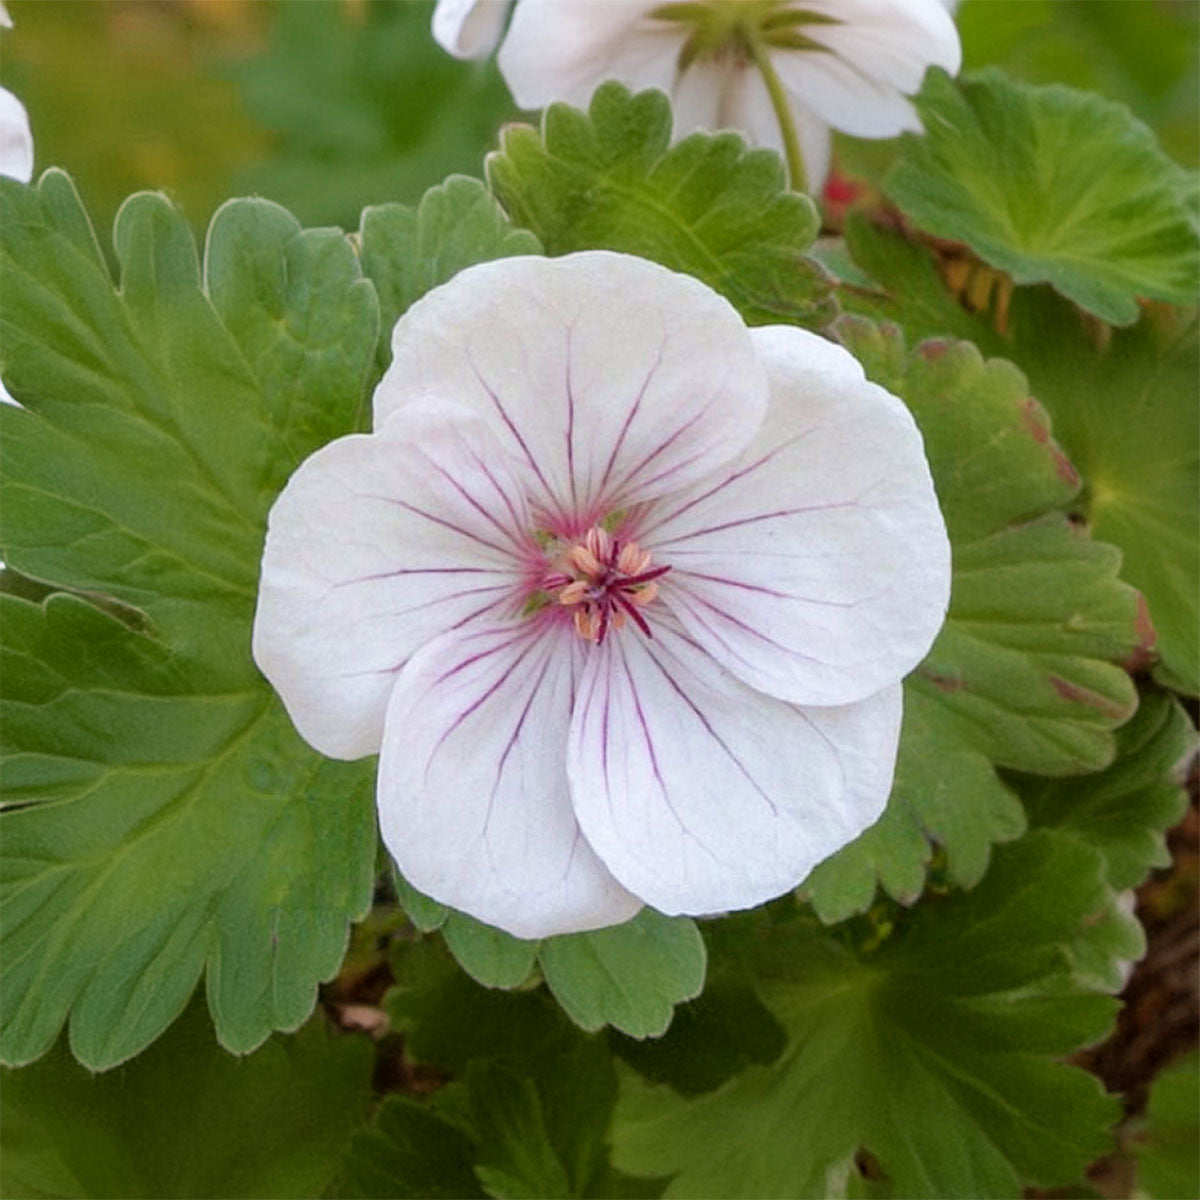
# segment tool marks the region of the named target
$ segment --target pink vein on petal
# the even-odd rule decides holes
[[[528,445],[497,394],[490,388],[468,351],[468,360],[480,385],[491,400],[493,405],[510,433],[519,446],[525,459],[533,471],[548,499],[557,502],[558,500],[543,473],[535,457],[530,450]],[[561,519],[561,505],[558,515]]]
[[[647,536],[662,525],[677,518],[695,506],[707,500],[725,488],[765,466],[791,445],[809,435],[814,430],[810,429],[798,434],[770,450],[760,458],[723,478],[706,491],[691,498],[674,510],[655,514],[655,523],[641,528],[642,536]]]
[[[603,494],[608,487],[612,471],[630,428],[640,409],[651,381],[662,363],[662,358],[666,343],[665,334],[656,358],[647,372],[637,393],[630,406],[611,451],[597,490]]]

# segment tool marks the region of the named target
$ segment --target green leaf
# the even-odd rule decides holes
[[[1195,749],[1197,737],[1187,714],[1172,697],[1161,692],[1143,695],[1137,714],[1117,734],[1118,757],[1105,772],[1073,779],[1025,778],[1018,783],[1032,823],[1071,831],[1100,850],[1107,860],[1110,884],[1118,891],[1141,885],[1151,869],[1171,865],[1165,841],[1166,831],[1181,819],[1189,803],[1179,777],[1180,767]]]
[[[518,939],[503,931],[458,912],[451,912],[441,929],[447,945],[465,971],[479,982],[489,987],[512,988],[524,983],[532,971],[539,952],[539,942]]]
[[[393,203],[364,210],[360,227],[363,272],[374,282],[380,298],[382,330],[389,331],[413,302],[469,265],[510,256],[541,253],[540,241],[530,231],[513,228],[481,181],[458,175],[427,191],[417,208]],[[390,360],[390,345],[384,340],[380,347],[381,359]]]
[[[475,1170],[487,1193],[498,1200],[554,1200],[569,1193],[566,1172],[549,1139],[538,1093],[532,1081],[505,1067],[476,1065],[469,1074],[467,1084],[471,1095],[473,1123],[479,1135],[482,1153]]]
[[[363,206],[398,200],[414,203],[430,187],[452,172],[477,172],[500,124],[515,113],[507,89],[494,64],[456,61],[434,42],[430,29],[433,4],[373,0],[350,9],[335,0],[310,0],[278,6],[272,23],[270,44],[264,53],[228,63],[225,70],[240,83],[247,112],[275,135],[275,153],[260,157],[237,175],[236,190],[261,194],[286,205],[306,223],[354,227]]]
[[[646,908],[628,922],[589,933],[562,935],[538,941],[524,941],[430,900],[396,876],[401,902],[414,925],[424,932],[441,929],[448,948],[466,972],[486,987],[513,988],[527,982],[535,959],[547,984],[567,1015],[583,1029],[594,1032],[607,1024],[633,1037],[658,1036],[669,1026],[675,1006],[698,995],[703,987],[706,957],[699,931],[689,918],[668,918]]]
[[[567,1019],[542,989],[509,992],[481,988],[456,969],[443,945],[429,941],[398,946],[391,966],[399,983],[384,1002],[396,1028],[405,1031],[407,1051],[419,1061],[450,1072],[463,1081],[441,1089],[430,1099],[439,1116],[471,1141],[466,1161],[481,1163],[480,1177],[492,1195],[611,1196],[656,1196],[653,1183],[629,1179],[613,1171],[608,1160],[608,1131],[617,1085],[605,1039],[584,1034]],[[389,1195],[384,1175],[379,1174],[371,1194]],[[401,1174],[391,1186],[401,1195],[407,1186]]]
[[[678,1008],[670,1027],[661,1038],[639,1040],[617,1035],[609,1036],[614,1052],[646,1078],[656,1082],[666,1082],[683,1094],[695,1094],[712,1090],[754,1062],[764,1066],[776,1060],[786,1045],[786,1036],[781,1026],[748,983],[727,973],[728,977],[709,980],[700,996]],[[736,940],[738,934],[725,932],[724,941]]]
[[[1059,511],[1079,490],[1075,470],[1052,439],[1044,411],[1029,397],[1025,380],[1010,362],[983,359],[970,344],[930,340],[909,353],[899,333],[855,318],[842,318],[838,334],[874,379],[907,401],[920,427],[951,540],[954,576],[948,620],[926,660],[906,682],[906,706],[895,788],[887,811],[871,831],[814,871],[804,887],[823,920],[836,921],[869,907],[877,879],[895,899],[911,903],[921,890],[930,837],[943,847],[950,880],[971,887],[986,871],[991,844],[1020,836],[1025,818],[1016,796],[995,776],[995,766],[1056,776],[1103,768],[1115,755],[1113,730],[1134,712],[1137,693],[1120,663],[1143,642],[1138,594],[1116,578],[1121,557],[1113,548],[1086,538]]]
[[[97,1077],[78,1065],[62,1043],[37,1065],[3,1072],[2,1103],[5,1151],[0,1162],[0,1193],[9,1197],[150,1198],[213,1196],[264,1197],[319,1197],[334,1176],[347,1136],[365,1117],[370,1100],[371,1046],[366,1038],[334,1036],[317,1020],[293,1037],[272,1039],[251,1057],[238,1059],[216,1046],[202,1003],[195,1003],[157,1044],[132,1063]]]
[[[1086,486],[1079,505],[1095,536],[1122,548],[1124,578],[1144,591],[1157,639],[1164,683],[1200,695],[1200,444],[1196,437],[1196,381],[1200,374],[1200,351],[1195,313],[1148,312],[1133,329],[1117,330],[1102,349],[1060,313],[1064,306],[1045,296],[1041,305],[1021,315],[1021,351],[1038,394],[1053,415],[1056,432],[1083,474]]]
[[[670,147],[671,111],[665,95],[654,90],[633,94],[616,81],[597,88],[586,114],[559,102],[546,109],[541,132],[517,123],[502,131],[500,150],[487,157],[487,180],[513,221],[537,234],[549,255],[603,248],[639,255],[701,279],[728,298],[751,324],[790,322],[818,329],[831,317],[830,278],[807,253],[820,225],[810,198],[786,190],[783,163],[773,151],[748,150],[737,133],[695,134]]]
[[[984,261],[1009,273],[1018,284],[1047,282],[1082,307],[1117,325],[1136,321],[1139,297],[1191,304],[1197,295],[1200,240],[1188,207],[1183,171],[1160,150],[1152,133],[1123,106],[1061,85],[1036,87],[1016,83],[994,68],[955,81],[935,68],[916,101],[927,135],[905,135],[906,156],[884,180],[887,193],[918,225],[944,238],[966,242]]]
[[[872,1154],[898,1197],[1009,1197],[1025,1186],[1069,1185],[1110,1142],[1105,1131],[1120,1111],[1093,1076],[1054,1060],[1103,1036],[1115,1013],[1115,1001],[1092,993],[1070,972],[1071,949],[1112,902],[1099,852],[1062,834],[1039,832],[997,850],[991,870],[977,889],[923,905],[875,953],[855,952],[830,934],[796,921],[762,928],[755,943],[762,997],[789,1033],[788,1048],[773,1066],[752,1066],[717,1090],[692,1100],[626,1076],[617,1110],[614,1160],[622,1169],[645,1174],[677,1172],[667,1196],[821,1197],[842,1192],[860,1147]]]
[[[1067,83],[1126,103],[1162,137],[1175,157],[1194,165],[1198,151],[1195,134],[1200,105],[1200,67],[1194,49],[1200,29],[1200,11],[1190,5],[1164,7],[1124,3],[1095,3],[1091,0],[1024,0],[1019,5],[976,2],[960,6],[955,15],[963,47],[964,65],[970,68],[999,63],[1029,83]]]
[[[404,1095],[390,1095],[384,1100],[371,1127],[356,1132],[346,1155],[344,1173],[333,1195],[361,1200],[460,1200],[485,1196],[471,1167],[477,1153],[474,1141],[431,1108]]]
[[[426,933],[439,929],[446,921],[452,910],[424,895],[407,882],[394,865],[391,874],[400,904],[409,920],[419,932]]]
[[[1000,334],[985,314],[971,314],[957,304],[945,288],[927,250],[860,218],[851,221],[846,234],[856,259],[879,283],[879,291],[845,290],[842,302],[857,311],[899,322],[912,340],[947,333],[972,340],[985,352],[1012,358],[1027,373],[1033,392],[1053,417],[1055,435],[1083,476],[1085,490],[1071,506],[1088,519],[1096,537],[1116,544],[1123,552],[1123,577],[1146,594],[1168,684],[1200,695],[1200,455],[1195,436],[1195,382],[1200,369],[1195,315],[1152,307],[1135,326],[1098,336],[1071,305],[1046,288],[1020,288],[1013,294],[1005,334]]]
[[[116,289],[68,177],[49,171],[35,190],[2,182],[5,303],[0,335],[7,381],[26,408],[3,410],[4,499],[0,535],[6,559],[22,574],[87,595],[53,595],[41,606],[5,595],[4,781],[8,799],[22,804],[4,815],[3,1059],[18,1064],[45,1053],[70,1014],[72,1050],[85,1065],[103,1069],[136,1054],[178,1015],[206,967],[209,1004],[223,1045],[247,1052],[275,1029],[296,1029],[312,1011],[318,981],[334,974],[345,950],[348,924],[369,905],[375,844],[370,765],[325,761],[304,746],[250,658],[249,640],[266,512],[277,489],[302,456],[355,425],[374,349],[376,303],[345,240],[324,231],[302,232],[287,213],[260,201],[231,202],[214,217],[203,276],[184,220],[159,196],[137,195],[123,207],[115,232],[122,284]]]
[[[1134,1149],[1137,1166],[1137,1193],[1158,1200],[1175,1200],[1200,1194],[1200,1107],[1196,1098],[1200,1092],[1200,1056],[1194,1051],[1159,1074],[1150,1089],[1144,1129]]]
[[[586,1030],[597,1030],[607,1024],[636,1038],[659,1036],[669,1026],[675,1005],[698,995],[703,987],[706,961],[705,945],[693,921],[686,918],[669,918],[647,908],[626,924],[588,933],[560,936],[543,940],[538,957],[548,987],[573,1021]]]

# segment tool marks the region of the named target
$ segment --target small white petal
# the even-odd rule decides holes
[[[899,733],[902,699],[899,685],[842,708],[804,709],[757,694],[726,673],[698,645],[676,632],[667,621],[655,620],[653,641],[627,628],[592,652],[581,680],[571,732],[568,766],[574,809],[587,839],[613,874],[632,892],[662,912],[700,914],[755,906],[794,887],[818,864],[877,820],[889,794]]]
[[[415,650],[439,634],[486,612],[511,611],[518,602],[530,523],[522,497],[505,465],[505,455],[480,421],[452,406],[416,405],[376,434],[353,436],[332,442],[303,463],[271,509],[253,637],[254,659],[281,696],[301,735],[324,754],[353,759],[379,750],[386,704],[397,672]]]
[[[536,938],[603,927],[628,920],[642,905],[613,879],[584,840],[572,811],[566,775],[566,748],[576,678],[585,646],[556,612],[508,627],[466,630],[439,638],[413,657],[400,675],[388,710],[377,781],[382,838],[406,879],[426,894],[519,937]]]
[[[481,58],[489,55],[499,42],[510,0],[438,0],[432,19],[432,30],[434,38],[447,52],[461,59]]]
[[[487,420],[514,460],[521,461],[532,504],[546,515],[556,531],[585,529],[614,509],[688,486],[737,454],[754,436],[766,407],[766,380],[748,332],[734,308],[703,283],[639,258],[597,250],[558,258],[509,258],[469,268],[425,296],[402,317],[393,333],[393,362],[374,395],[377,423],[420,396],[443,397],[468,406]]]
[[[782,133],[764,81],[758,71],[744,70],[741,86],[728,92],[722,120],[723,127],[742,131],[750,144],[770,148],[785,156]],[[805,169],[807,188],[810,194],[818,194],[828,173],[831,159],[831,135],[829,126],[798,102],[793,100],[791,109]]]
[[[28,115],[24,106],[16,96],[6,89],[0,87],[0,175],[12,178],[27,184],[32,178],[34,162],[33,142]]]
[[[771,58],[789,94],[833,127],[856,136],[874,138],[894,136],[905,130],[921,129],[913,107],[904,97],[918,91],[927,68],[935,64],[954,74],[961,66],[961,50],[957,31],[941,0],[806,0],[805,7],[836,17],[836,23],[803,25],[804,34],[831,52],[778,51]]]
[[[661,596],[690,634],[729,670],[756,689],[795,703],[837,705],[859,700],[902,678],[925,656],[944,619],[950,584],[949,546],[917,428],[904,404],[863,377],[861,366],[843,349],[813,334],[790,327],[767,327],[751,331],[771,379],[771,404],[760,434],[737,462],[686,494],[658,500],[636,523],[631,535],[672,571],[660,580]]]
[[[642,22],[661,0],[520,0],[497,61],[516,103],[524,108],[539,108],[557,100],[585,107],[593,90],[606,79],[617,79],[634,88],[657,87],[671,93],[681,41],[676,26],[655,21],[646,27]]]

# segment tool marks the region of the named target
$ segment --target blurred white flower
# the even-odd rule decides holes
[[[19,99],[7,89],[0,87],[0,175],[16,179],[27,184],[32,178],[34,162],[32,134],[26,109]],[[0,28],[12,28],[13,24],[5,6],[0,1]],[[11,399],[3,392],[0,400]]]
[[[784,154],[794,186],[817,191],[829,168],[831,128],[864,138],[884,138],[921,127],[908,97],[918,91],[927,68],[935,65],[955,74],[961,63],[961,45],[943,0],[552,0],[519,0],[499,55],[499,65],[518,105],[537,109],[559,99],[583,107],[599,83],[613,77],[633,88],[658,87],[671,95],[677,139],[696,129],[738,129],[754,144],[769,146]],[[439,0],[434,31],[442,45],[461,56],[487,53],[494,45],[504,19],[502,0]],[[478,36],[487,3],[487,36]]]
[[[491,53],[499,43],[511,0],[438,0],[432,19],[432,31],[435,39],[446,51],[459,58],[468,59],[483,57]]]
[[[796,327],[746,328],[732,307],[703,284],[632,256],[593,252],[557,258],[512,258],[469,268],[413,306],[394,328],[392,364],[374,395],[374,433],[338,439],[301,464],[271,511],[254,632],[254,656],[310,744],[335,758],[379,753],[377,795],[383,839],[408,881],[429,895],[521,937],[539,937],[620,923],[646,903],[664,912],[701,914],[756,905],[782,893],[877,819],[890,791],[901,716],[901,678],[922,659],[942,623],[949,592],[949,547],[916,427],[904,404],[874,384],[846,351]]]

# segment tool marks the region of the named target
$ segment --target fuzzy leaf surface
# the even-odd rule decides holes
[[[500,150],[488,156],[486,178],[513,222],[536,233],[549,255],[601,248],[639,255],[699,278],[727,297],[750,324],[790,322],[818,329],[833,315],[830,277],[807,253],[819,229],[819,218],[810,198],[787,190],[781,159],[772,151],[748,149],[738,133],[694,134],[670,147],[671,111],[666,95],[653,90],[632,94],[616,81],[598,87],[586,113],[559,102],[547,108],[540,132],[519,123],[504,128]]]
[[[1196,298],[1200,249],[1196,223],[1189,209],[1187,175],[1161,151],[1152,132],[1123,106],[1062,85],[1037,87],[1016,83],[994,68],[955,81],[935,68],[916,100],[926,136],[905,135],[905,157],[884,182],[889,195],[918,225],[940,237],[966,242],[984,261],[1009,273],[1018,284],[1046,282],[1082,307],[1112,324],[1128,325],[1138,318],[1138,297],[1189,305]]]
[[[6,381],[24,409],[4,406],[2,544],[9,563],[25,575],[81,594],[53,594],[41,606],[5,595],[4,782],[12,809],[3,816],[3,1059],[22,1064],[47,1051],[69,1015],[71,1050],[89,1068],[107,1068],[139,1052],[177,1016],[206,968],[209,1005],[223,1045],[245,1053],[275,1030],[299,1027],[344,953],[348,925],[370,902],[374,839],[369,766],[325,761],[304,746],[250,658],[249,642],[266,511],[299,459],[356,424],[374,348],[376,302],[346,241],[334,231],[302,231],[285,211],[262,201],[230,202],[213,219],[203,273],[185,222],[161,196],[135,195],[121,210],[114,237],[122,278],[115,287],[69,178],[53,170],[33,189],[2,183],[5,302],[0,341]]]

